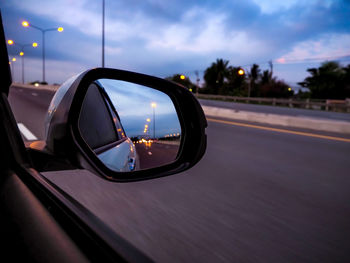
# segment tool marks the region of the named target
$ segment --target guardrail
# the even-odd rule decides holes
[[[288,99],[269,98],[247,97],[224,96],[222,95],[197,94],[196,94],[197,99],[206,99],[227,101],[240,102],[247,103],[269,105],[276,106],[283,106],[293,108],[300,108],[322,110],[328,111],[345,112],[350,112],[350,99],[342,100],[318,100],[304,99],[306,100],[292,98]]]
[[[42,85],[40,84],[36,86],[34,85],[26,84],[16,83],[12,83],[12,85],[13,85],[20,88],[28,88],[39,89],[43,89],[53,91],[55,92],[60,86],[58,85]]]

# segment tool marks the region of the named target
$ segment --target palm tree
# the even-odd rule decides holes
[[[253,64],[248,75],[250,79],[250,84],[248,88],[248,97],[250,97],[251,91],[254,90],[255,84],[260,75],[260,72],[259,65],[255,64]]]
[[[204,74],[204,79],[206,83],[207,88],[209,88],[213,92],[217,94],[222,94],[223,90],[224,82],[228,75],[228,66],[229,60],[217,59],[215,63],[214,61],[211,66],[207,68]]]
[[[325,99],[343,99],[349,95],[346,89],[344,78],[346,71],[342,68],[338,62],[333,61],[329,61],[321,64],[320,68],[311,68],[307,69],[311,76],[306,77],[303,82],[297,83],[302,86],[309,89],[311,93],[312,98]]]

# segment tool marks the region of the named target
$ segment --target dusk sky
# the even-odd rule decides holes
[[[264,0],[227,1],[201,0],[187,0],[171,1],[149,0],[138,1],[134,0],[106,0],[106,67],[124,69],[164,77],[179,73],[187,75],[195,82],[194,74],[197,69],[202,80],[204,70],[218,58],[229,60],[231,65],[249,68],[251,64],[256,63],[263,69],[268,67],[267,61],[273,60],[274,65],[274,74],[291,85],[303,80],[307,75],[306,68],[319,66],[323,60],[337,60],[344,64],[350,63],[350,0],[344,0]],[[61,83],[71,76],[87,69],[101,66],[101,32],[102,0],[53,0],[49,1],[35,0],[0,0],[0,6],[4,22],[6,38],[22,44],[38,42],[39,48],[25,48],[26,81],[42,80],[41,33],[35,29],[21,27],[21,21],[26,20],[40,28],[64,27],[64,32],[48,32],[46,38],[46,78],[49,83]],[[20,65],[19,60],[14,65],[14,80],[20,81]],[[17,55],[19,49],[12,45],[8,50],[11,57]]]
[[[175,107],[169,96],[157,90],[151,88],[136,84],[123,81],[106,79],[101,79],[97,82],[104,88],[116,110],[117,111],[124,129],[128,137],[143,135],[144,133],[145,124],[149,125],[148,135],[153,133],[153,111],[152,104],[154,103],[155,107],[154,112],[157,125],[156,136],[162,137],[168,134],[174,134],[181,133],[181,129],[180,124]],[[146,122],[148,118],[150,122]]]

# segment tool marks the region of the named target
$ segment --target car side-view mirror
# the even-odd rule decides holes
[[[59,88],[51,102],[46,120],[46,149],[56,155],[65,156],[69,161],[93,172],[107,179],[117,181],[132,181],[146,179],[168,175],[183,171],[191,167],[199,161],[205,152],[206,144],[205,128],[207,124],[202,110],[197,100],[186,88],[163,79],[136,73],[113,69],[100,68],[87,71],[70,79]]]
[[[129,172],[157,167],[172,163],[176,160],[180,149],[181,139],[181,125],[175,107],[169,96],[162,92],[152,88],[133,83],[112,79],[99,79],[90,84],[85,96],[79,118],[78,126],[81,135],[85,142],[102,162],[105,165],[110,169],[117,172]]]

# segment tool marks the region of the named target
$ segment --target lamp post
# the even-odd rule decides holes
[[[43,59],[42,65],[43,71],[42,69],[43,78],[43,82],[45,82],[45,33],[49,31],[56,31],[61,32],[64,30],[63,27],[52,28],[44,29],[41,28],[31,24],[27,21],[23,21],[22,24],[23,27],[31,27],[40,31],[41,31],[42,35],[42,61]]]
[[[146,130],[144,130],[147,135],[149,136],[149,124],[151,121],[151,119],[149,118],[146,119],[145,129]]]
[[[199,91],[199,83],[200,79],[199,78],[199,74],[197,70],[195,71],[196,79],[196,95],[198,95]]]
[[[9,61],[10,66],[11,70],[11,73],[12,81],[14,81],[14,64],[12,63],[16,62],[16,58],[14,56],[11,60],[10,58],[11,61]]]
[[[104,51],[105,41],[105,0],[102,0],[102,66],[104,69],[105,65],[105,55]]]
[[[20,51],[19,55],[21,56],[22,66],[22,84],[24,84],[24,48],[27,47],[31,46],[35,48],[39,45],[35,42],[28,44],[22,44],[15,42],[12,40],[8,40],[8,44],[11,45],[16,45],[20,47]]]
[[[155,109],[157,105],[155,105],[157,104],[153,102],[152,101],[151,106],[153,109],[153,139],[157,138],[155,136],[155,128],[156,130],[155,121]]]

